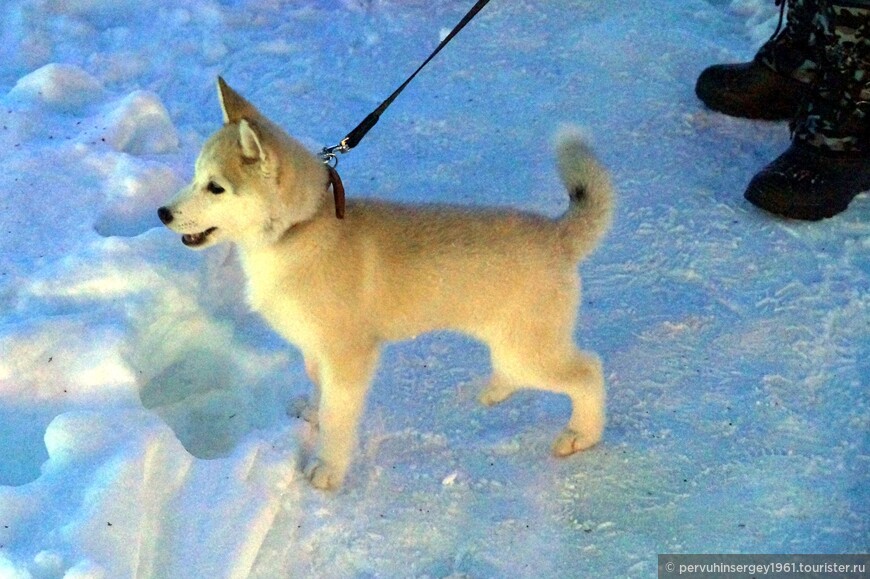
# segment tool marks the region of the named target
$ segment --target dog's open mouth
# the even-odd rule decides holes
[[[182,235],[182,240],[183,244],[189,247],[196,247],[205,243],[210,235],[218,228],[212,227],[202,232],[194,234],[186,234]]]

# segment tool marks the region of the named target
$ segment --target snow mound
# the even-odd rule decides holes
[[[165,165],[147,161],[124,154],[114,154],[107,157],[93,158],[93,163],[104,177],[104,187],[108,203],[95,222],[94,228],[101,236],[135,236],[160,225],[155,209],[165,202],[181,185],[180,181],[173,170]]]
[[[179,137],[166,109],[157,95],[147,91],[135,91],[112,105],[106,116],[107,124],[103,138],[113,149],[135,155],[162,154],[176,151],[179,144]]]
[[[51,388],[45,397],[57,399],[60,388],[70,403],[145,408],[160,416],[191,455],[208,459],[227,456],[254,430],[287,421],[286,408],[291,395],[283,371],[288,363],[286,346],[275,352],[259,352],[246,343],[229,321],[216,319],[213,312],[227,297],[217,280],[232,281],[238,265],[227,266],[217,253],[217,263],[209,263],[201,274],[179,271],[198,257],[175,239],[167,247],[168,232],[160,229],[130,240],[115,237],[95,240],[83,254],[69,258],[35,278],[22,295],[22,306],[40,303],[44,309],[69,315],[77,311],[92,311],[98,304],[113,303],[102,316],[91,315],[80,325],[53,323],[41,333],[35,330],[0,343],[21,362],[0,363],[0,396],[19,398]],[[38,420],[30,420],[29,439],[36,439],[39,427],[70,406],[46,407]],[[14,380],[16,373],[34,377],[32,381]],[[22,438],[12,431],[10,441]],[[242,299],[236,294],[232,299],[235,305]]]
[[[241,343],[230,324],[214,320],[202,302],[209,300],[198,275],[177,272],[174,268],[196,256],[177,243],[167,247],[165,231],[154,231],[132,239],[95,239],[82,254],[69,257],[45,269],[23,289],[19,306],[26,309],[38,303],[48,315],[0,339],[0,447],[17,449],[10,457],[0,456],[0,482],[19,486],[0,486],[0,577],[247,577],[286,493],[297,493],[303,482],[297,481],[300,433],[289,425],[273,378],[287,356],[262,354]],[[277,423],[286,425],[252,437],[252,430]],[[66,497],[63,508],[53,506],[58,497]],[[159,254],[158,265],[149,261]]]
[[[103,86],[98,80],[80,68],[72,65],[53,63],[44,66],[20,79],[9,93],[10,99],[18,101],[40,103],[52,109],[62,112],[76,112],[96,102],[101,96],[103,92]]]
[[[230,460],[198,461],[186,452],[166,425],[151,413],[140,410],[114,411],[78,411],[61,414],[50,425],[45,436],[49,457],[42,476],[29,487],[30,501],[24,501],[20,487],[0,487],[0,515],[5,525],[0,531],[0,542],[9,548],[27,544],[32,552],[20,561],[0,560],[2,576],[62,576],[67,569],[82,577],[246,577],[273,518],[280,508],[278,497],[292,479],[293,462],[274,444],[252,443],[240,448]],[[51,511],[52,497],[72,495],[78,497],[65,513]],[[221,507],[201,510],[196,519],[177,515],[204,501]],[[64,520],[63,533],[55,532],[56,519]],[[216,565],[215,560],[230,561],[229,568]]]
[[[79,320],[66,316],[51,322],[43,320],[27,324],[14,336],[0,336],[0,349],[4,354],[0,363],[0,447],[17,449],[15,453],[0,453],[0,484],[23,484],[33,480],[40,474],[40,465],[47,457],[43,436],[47,425],[60,413],[71,408],[133,406],[138,402],[131,376],[114,345],[119,339],[118,333],[109,326],[97,323],[96,317]],[[28,405],[22,408],[18,401],[27,399]]]
[[[264,355],[239,342],[231,324],[215,320],[187,302],[182,295],[161,302],[153,315],[139,317],[135,323],[131,339],[125,348],[127,361],[141,382],[139,393],[142,405],[158,414],[173,430],[186,449],[196,457],[209,459],[227,456],[251,431],[285,421],[287,401],[281,398],[285,384],[275,378],[286,363],[286,355]]]

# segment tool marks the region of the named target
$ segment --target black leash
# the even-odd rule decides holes
[[[380,116],[415,77],[477,14],[490,0],[478,0],[475,4],[463,18],[440,43],[424,62],[385,100],[372,112],[337,145],[323,148],[321,155],[325,163],[329,164],[333,163],[337,164],[337,153],[346,153],[355,147],[379,120]],[[337,178],[337,174],[333,170],[332,174]]]

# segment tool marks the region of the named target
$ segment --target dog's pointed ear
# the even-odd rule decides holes
[[[258,161],[262,163],[269,161],[269,156],[264,146],[259,132],[259,128],[245,119],[239,120],[239,135],[243,158],[254,162]]]
[[[244,119],[252,120],[259,116],[257,109],[235,91],[219,76],[217,80],[218,93],[223,115],[224,123],[227,124],[238,122]]]

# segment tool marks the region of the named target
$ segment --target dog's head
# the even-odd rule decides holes
[[[324,201],[328,176],[322,163],[270,121],[219,78],[218,89],[225,125],[207,140],[196,162],[193,180],[166,205],[158,210],[158,216],[164,224],[174,231],[182,234],[182,242],[189,247],[201,249],[222,241],[234,241],[248,246],[274,242],[295,224],[313,218]]]

